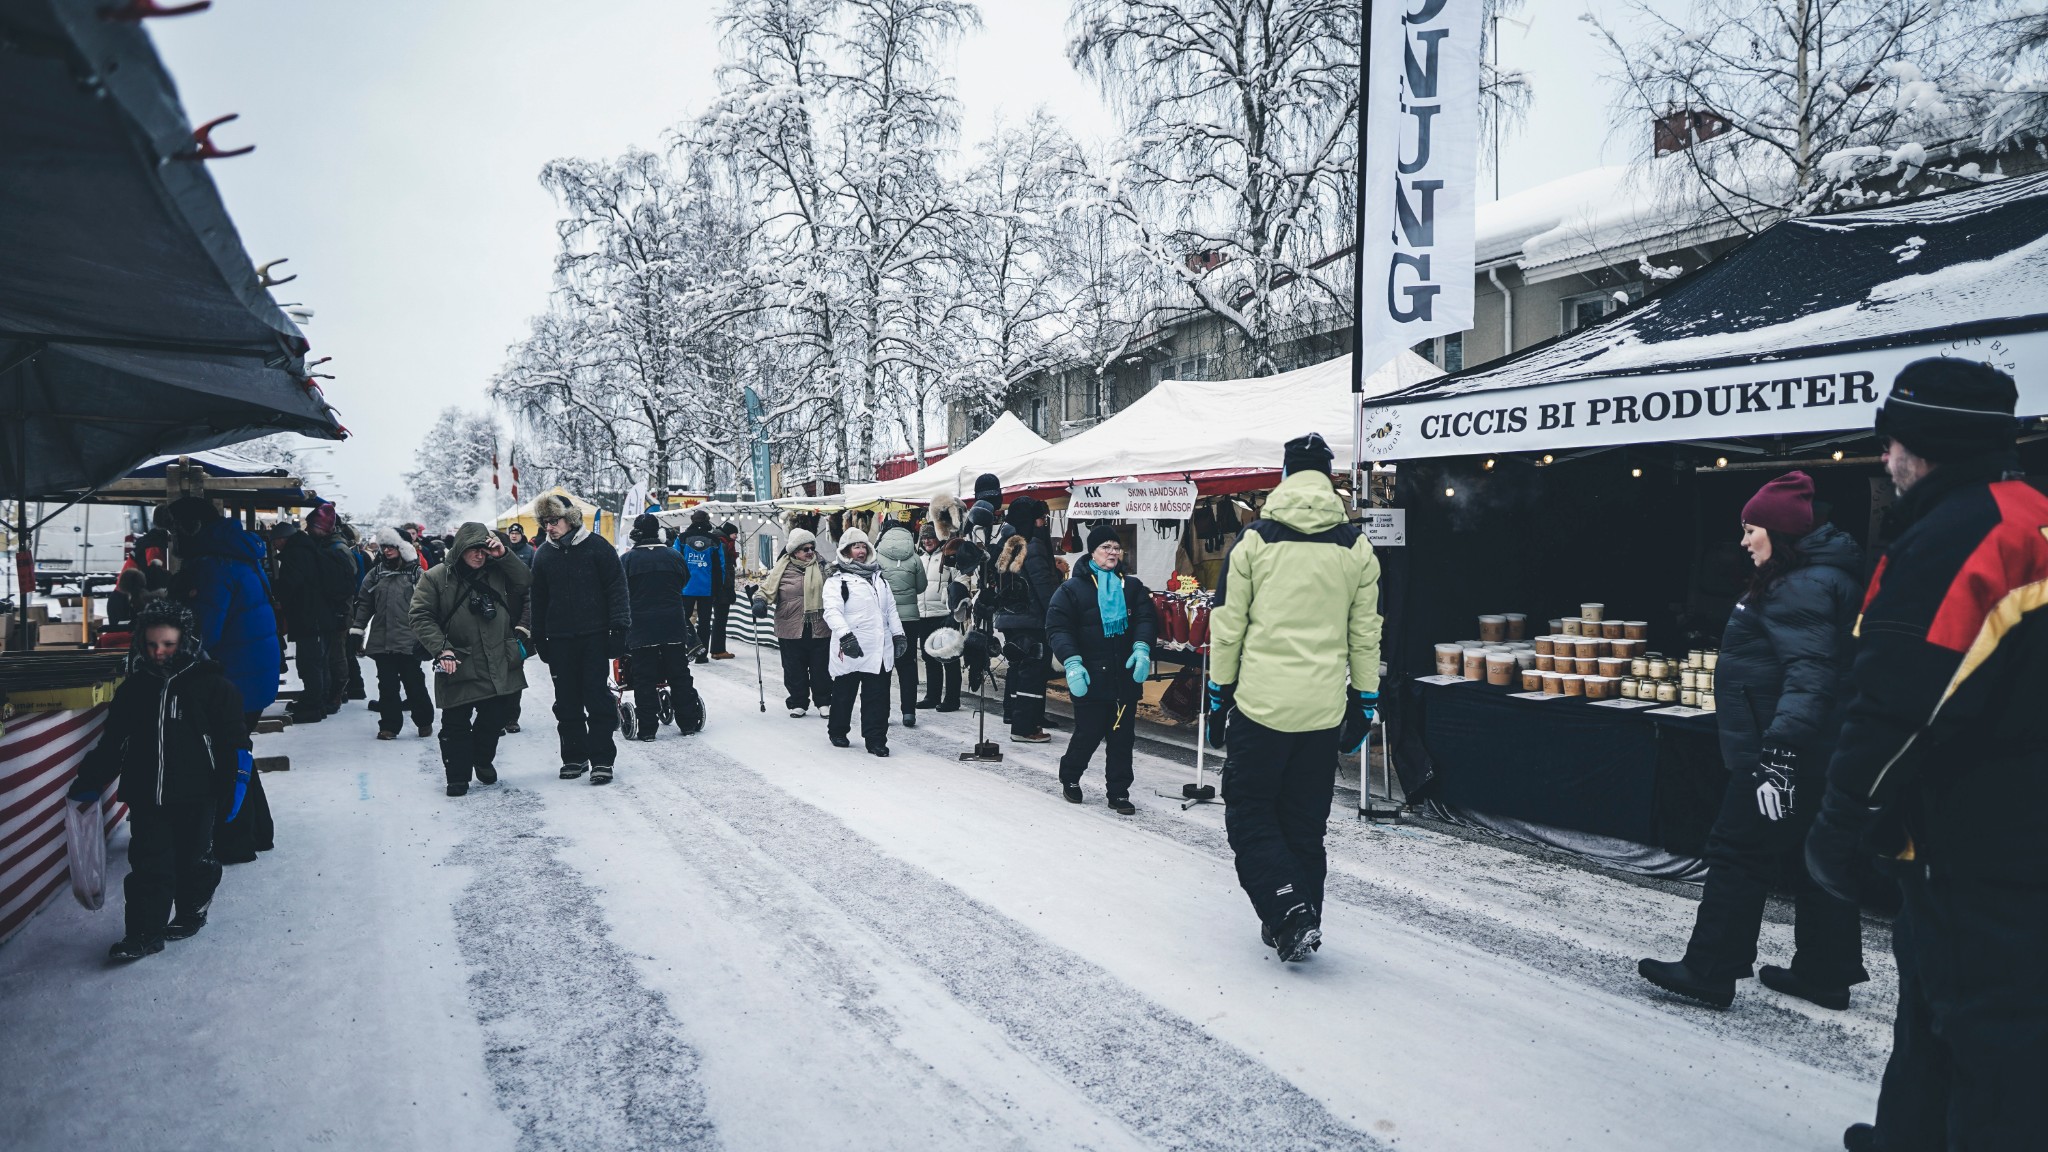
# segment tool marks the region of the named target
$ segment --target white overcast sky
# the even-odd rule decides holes
[[[307,331],[317,355],[332,355],[327,393],[354,436],[325,454],[333,479],[315,478],[362,516],[402,484],[425,425],[446,405],[483,408],[485,386],[549,288],[556,208],[535,180],[540,167],[555,156],[608,156],[632,146],[659,147],[664,130],[705,107],[715,94],[716,0],[217,0],[211,12],[148,24],[194,123],[234,111],[242,117],[216,135],[225,146],[258,145],[248,157],[214,162],[212,171],[255,262],[290,257],[280,272],[300,275],[277,296],[316,309]],[[1542,0],[1522,6],[1527,28],[1503,28],[1503,64],[1529,74],[1537,100],[1528,124],[1505,143],[1501,185],[1506,194],[1597,165],[1633,160],[1648,131],[1609,132],[1606,60],[1580,13],[1616,8],[1616,0]],[[1019,117],[1044,104],[1086,137],[1115,131],[1116,121],[1064,59],[1067,0],[981,0],[982,26],[959,44],[957,78],[967,143],[981,138],[998,116]]]

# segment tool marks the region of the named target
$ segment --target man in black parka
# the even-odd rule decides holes
[[[216,812],[233,821],[253,765],[241,696],[220,665],[201,653],[196,617],[176,601],[153,601],[139,613],[134,626],[128,675],[114,694],[99,741],[81,763],[67,799],[78,804],[93,802],[117,776],[130,813],[129,875],[125,881],[125,936],[110,949],[111,958],[130,961],[162,950],[165,939],[185,939],[202,929],[223,869],[212,853]]]
[[[1111,525],[1097,524],[1087,536],[1089,558],[1053,595],[1047,615],[1047,637],[1053,657],[1064,666],[1075,714],[1075,730],[1059,766],[1063,795],[1072,804],[1083,801],[1079,782],[1097,746],[1107,740],[1105,771],[1108,806],[1123,815],[1136,813],[1128,797],[1134,776],[1132,762],[1136,730],[1136,710],[1151,669],[1151,645],[1156,638],[1157,619],[1150,593],[1136,577],[1121,575],[1122,540]]]
[[[643,513],[635,519],[630,536],[633,546],[621,560],[631,605],[631,624],[626,637],[630,683],[634,694],[636,732],[626,732],[627,739],[655,740],[659,725],[659,685],[665,681],[669,687],[676,725],[685,736],[699,730],[703,717],[691,670],[691,652],[696,640],[682,594],[692,574],[684,557],[661,542],[661,524],[655,515]]]
[[[560,779],[575,780],[588,770],[593,784],[610,783],[615,767],[618,714],[608,687],[608,659],[624,656],[631,615],[623,570],[612,544],[583,525],[582,512],[573,502],[550,493],[535,500],[534,513],[547,538],[537,549],[530,584],[531,631],[551,672],[562,763]]]
[[[1860,619],[1851,700],[1828,773],[1825,800],[1805,845],[1809,870],[1823,888],[1854,899],[1861,862],[1872,860],[1899,883],[1904,903],[1892,927],[1900,983],[1893,1052],[1883,1079],[1874,1126],[1857,1124],[1844,1135],[1851,1152],[2039,1148],[2044,1140],[2039,1093],[2048,1073],[2048,868],[2040,827],[2048,805],[2048,494],[2038,482],[2006,478],[2016,472],[2017,390],[2012,378],[1987,364],[1934,357],[1902,369],[1876,418],[1887,470],[1901,496],[1887,526],[1896,531],[1871,579]]]
[[[1005,682],[1005,712],[1013,742],[1046,743],[1044,690],[1050,670],[1045,617],[1052,596],[1060,584],[1047,527],[1048,510],[1043,500],[1021,496],[1004,510],[1004,524],[996,538],[997,607],[993,626],[1002,632],[1009,669]]]

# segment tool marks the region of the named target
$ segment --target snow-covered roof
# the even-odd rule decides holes
[[[1368,403],[1369,455],[1378,459],[1723,436],[1868,428],[1876,401],[1900,366],[1923,355],[1952,355],[1993,362],[2019,381],[2023,416],[2048,413],[2048,173],[1876,209],[1784,221],[1722,258],[1610,319],[1491,364],[1434,380]],[[1601,405],[1609,420],[1598,427],[1561,410],[1546,428],[1541,408],[1512,416],[1532,404],[1563,403],[1567,395],[1500,396],[1504,391],[1563,389]],[[1657,415],[1618,423],[1615,418],[1655,392]],[[1726,388],[1749,389],[1739,407],[1716,413],[1715,407]],[[1469,409],[1474,417],[1449,431],[1432,416],[1458,417]]]
[[[1667,157],[1654,162],[1650,171],[1637,171],[1623,164],[1585,170],[1477,207],[1475,225],[1475,261],[1479,268],[1512,264],[1520,268],[1529,282],[1536,282],[1694,244],[1705,243],[1741,234],[1742,229],[1722,215],[1674,204],[1658,190],[1662,174],[1654,168],[1679,159]]]
[[[999,471],[1007,492],[1046,490],[1082,481],[1149,478],[1277,472],[1286,442],[1310,432],[1321,433],[1341,460],[1352,447],[1356,396],[1351,390],[1351,358],[1347,356],[1272,377],[1215,381],[1165,381],[1104,422],[1048,447],[1008,471]],[[1368,376],[1363,395],[1385,394],[1441,375],[1440,368],[1408,351]]]
[[[974,478],[984,472],[1001,472],[1004,466],[1048,446],[1046,442],[1012,413],[1003,412],[988,430],[940,461],[897,479],[869,484],[854,485],[838,496],[821,501],[855,508],[883,501],[925,503],[941,495],[971,495]]]

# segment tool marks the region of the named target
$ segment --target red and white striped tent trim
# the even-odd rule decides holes
[[[99,705],[89,709],[24,715],[9,722],[0,740],[0,941],[5,941],[66,885],[68,878],[63,804],[80,762],[99,737],[108,706]],[[116,796],[106,809],[106,830],[110,834],[128,812]]]

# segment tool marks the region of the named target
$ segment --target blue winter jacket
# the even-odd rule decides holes
[[[181,557],[180,581],[194,590],[190,605],[199,621],[203,650],[223,668],[240,693],[245,711],[256,712],[266,708],[276,700],[280,669],[280,652],[276,619],[270,602],[267,577],[262,568],[265,549],[261,539],[225,518],[213,522],[197,536],[197,545]]]
[[[723,582],[726,558],[722,542],[708,531],[692,529],[677,539],[673,547],[683,558],[688,569],[689,577],[682,594],[686,597],[711,597]]]

